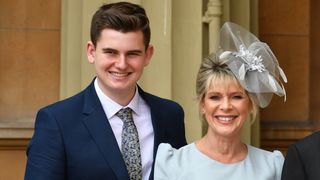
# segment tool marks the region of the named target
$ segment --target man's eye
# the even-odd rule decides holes
[[[128,53],[128,56],[139,56],[141,54],[133,52],[132,53]]]
[[[111,55],[115,55],[116,53],[112,51],[106,51],[103,53]]]

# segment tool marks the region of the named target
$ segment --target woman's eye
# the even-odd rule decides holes
[[[239,95],[235,96],[232,97],[235,99],[242,99],[243,97]]]
[[[210,96],[209,99],[214,100],[219,100],[221,98],[218,96]]]

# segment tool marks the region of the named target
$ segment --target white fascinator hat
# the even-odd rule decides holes
[[[262,108],[268,106],[272,98],[273,94],[275,94],[281,97],[284,96],[284,102],[286,99],[286,93],[282,81],[286,83],[287,79],[276,58],[270,48],[266,43],[262,42],[254,35],[242,27],[236,24],[227,21],[222,27],[220,33],[220,38],[216,56],[220,59],[226,62],[227,65],[245,90],[251,94],[258,105]]]

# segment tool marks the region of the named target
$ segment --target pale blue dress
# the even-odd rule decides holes
[[[246,158],[238,163],[226,164],[213,160],[198,150],[194,142],[177,150],[173,148],[168,144],[163,143],[159,145],[155,163],[154,180],[281,180],[281,174],[284,158],[281,152],[279,151],[270,152],[247,145],[248,150],[248,154]]]

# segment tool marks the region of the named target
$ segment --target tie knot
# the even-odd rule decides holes
[[[115,114],[120,118],[120,119],[126,123],[130,122],[131,120],[132,122],[132,109],[128,107],[127,108],[121,109]]]

